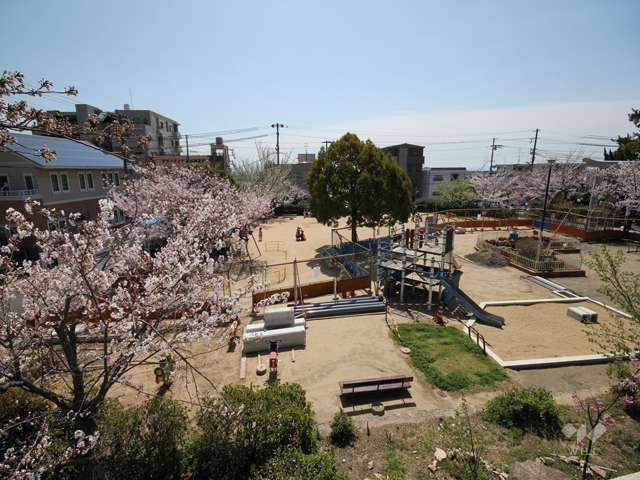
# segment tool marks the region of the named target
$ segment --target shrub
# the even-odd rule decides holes
[[[105,405],[99,417],[100,442],[96,454],[96,459],[105,471],[107,478],[128,480],[143,479],[179,479],[181,475],[182,453],[187,427],[187,417],[184,407],[175,401],[155,398],[143,405],[125,409],[115,402],[110,402]]]
[[[188,449],[187,467],[194,480],[214,478],[219,479],[248,479],[252,467],[259,468],[281,449],[288,446],[296,447],[304,454],[315,453],[317,446],[317,436],[312,409],[306,400],[304,391],[298,384],[277,384],[258,390],[245,386],[229,385],[224,387],[220,398],[207,400],[197,416],[198,430],[191,440]]]
[[[37,435],[45,425],[50,442],[48,449],[48,456],[55,458],[73,444],[73,430],[72,425],[66,417],[59,414],[52,404],[39,397],[16,388],[12,388],[0,394],[0,459],[4,458],[6,450],[13,447],[18,453],[27,445],[32,445]],[[39,478],[45,480],[54,479],[59,480],[78,477],[78,472],[75,466],[67,464],[59,465],[45,471]]]
[[[9,448],[16,447],[33,438],[39,430],[42,416],[49,412],[50,408],[49,404],[43,400],[18,389],[12,388],[0,395],[0,455],[3,457],[4,452]],[[33,419],[38,421],[31,421],[28,419]]]
[[[320,452],[312,454],[306,454],[294,447],[288,447],[276,453],[276,454],[265,464],[254,472],[251,478],[254,480],[290,480],[294,479],[317,480],[338,480],[346,478],[338,470],[335,460],[332,455],[324,452]]]
[[[340,447],[344,447],[351,444],[356,438],[355,426],[351,417],[346,414],[342,409],[334,415],[331,425],[331,433],[330,437],[332,443]]]
[[[543,437],[551,438],[560,435],[562,423],[559,408],[549,391],[541,388],[529,388],[527,389],[515,389],[504,393],[488,402],[483,416],[485,420],[489,421],[519,432],[531,432]]]

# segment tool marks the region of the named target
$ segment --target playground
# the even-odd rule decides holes
[[[394,329],[403,323],[436,325],[440,321],[467,334],[483,348],[488,358],[507,370],[512,382],[545,386],[565,397],[572,390],[607,384],[604,365],[583,365],[599,361],[561,363],[566,366],[545,370],[544,377],[536,373],[541,370],[515,371],[523,361],[536,364],[539,360],[597,356],[587,334],[615,321],[615,313],[591,299],[600,282],[587,267],[587,277],[552,278],[552,282],[532,276],[507,263],[494,267],[469,259],[482,239],[508,237],[514,226],[452,228],[422,222],[374,229],[358,228],[359,244],[352,244],[345,220],[333,226],[321,225],[313,217],[277,217],[255,228],[247,250],[258,280],[264,283],[260,291],[243,301],[249,310],[267,294],[288,292],[289,319],[276,318],[278,325],[267,325],[267,311],[282,316],[287,306],[257,307],[254,314],[242,317],[238,341],[228,344],[219,339],[194,344],[185,354],[197,370],[214,382],[209,384],[197,375],[176,382],[167,395],[190,404],[199,396],[233,383],[262,386],[275,379],[302,384],[322,426],[327,425],[340,407],[360,422],[404,422],[423,415],[454,410],[459,401],[459,393],[443,391],[431,384],[394,339]],[[128,385],[118,386],[113,393],[126,404],[133,404],[158,390],[151,365],[144,365],[132,370]],[[412,378],[411,387],[360,396],[340,395],[341,381],[368,381],[384,387],[397,374]],[[508,380],[497,385],[472,389],[465,394],[471,405],[480,405],[510,385]],[[585,306],[598,314],[598,323],[585,324],[566,315],[568,306]],[[600,244],[583,242],[569,235],[556,233],[552,239],[558,246],[578,245],[582,252],[595,250]],[[537,232],[528,225],[516,226],[519,236],[532,238]],[[231,283],[246,281],[249,271],[230,279]],[[381,417],[371,409],[379,401],[385,408]],[[561,255],[577,261],[580,254],[562,251]],[[640,260],[624,267],[640,272]],[[565,295],[580,297],[570,305]],[[413,245],[406,239],[413,229]],[[565,381],[569,370],[574,383]],[[543,298],[546,302],[529,304]],[[491,304],[511,302],[508,306]]]

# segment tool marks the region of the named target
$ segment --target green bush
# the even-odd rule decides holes
[[[96,455],[96,461],[101,465],[109,479],[133,480],[140,479],[177,479],[181,478],[182,451],[187,429],[187,418],[185,410],[177,401],[154,398],[146,404],[126,409],[115,402],[108,402],[101,412],[98,422],[98,428],[100,432],[100,440]]]
[[[486,420],[519,432],[531,432],[543,437],[551,438],[556,437],[560,434],[562,425],[560,410],[550,392],[542,388],[530,388],[526,389],[515,389],[504,393],[488,402],[482,417]]]
[[[65,416],[59,414],[52,404],[35,395],[26,392],[17,388],[12,388],[0,394],[0,458],[4,458],[7,449],[12,448],[19,452],[24,445],[31,445],[45,424],[51,444],[48,448],[49,455],[53,458],[63,453],[67,448],[73,444],[73,426]],[[52,479],[61,480],[76,477],[78,473],[76,467],[68,464],[56,466],[42,474],[41,479],[46,480]]]
[[[349,445],[355,440],[356,436],[355,425],[351,417],[342,410],[340,410],[333,418],[331,425],[331,433],[330,437],[333,444],[342,447]]]
[[[194,480],[215,478],[220,479],[243,479],[248,478],[252,468],[259,468],[284,447],[291,446],[298,448],[302,453],[307,454],[315,452],[317,448],[317,435],[313,412],[310,405],[306,400],[304,391],[298,384],[277,384],[258,390],[245,386],[229,385],[224,387],[220,398],[206,401],[197,418],[198,429],[192,438],[188,447],[186,464],[189,473]]]
[[[299,479],[312,480],[340,480],[346,478],[338,470],[334,457],[328,453],[322,452],[311,454],[305,454],[301,450],[294,447],[288,447],[276,453],[276,454],[265,464],[254,472],[251,478],[254,480],[295,480]]]
[[[50,407],[48,403],[41,399],[18,389],[12,388],[0,395],[0,457],[4,457],[4,452],[9,448],[14,448],[33,438],[39,430],[42,418],[50,411]],[[34,422],[29,420],[34,418]]]

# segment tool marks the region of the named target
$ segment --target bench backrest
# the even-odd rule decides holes
[[[375,378],[356,380],[346,380],[340,382],[340,386],[345,389],[356,387],[373,386],[398,383],[407,384],[411,383],[413,380],[413,376],[399,375],[394,376]]]

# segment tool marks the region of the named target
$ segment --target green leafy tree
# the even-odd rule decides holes
[[[474,193],[473,189],[468,180],[459,178],[449,182],[445,182],[438,184],[432,192],[446,202],[457,206],[461,206],[476,198],[476,194]]]
[[[615,140],[619,147],[614,151],[605,152],[605,160],[618,160],[616,161],[633,160],[637,161],[640,160],[640,131],[624,136],[620,136]],[[636,128],[640,129],[640,109],[632,109],[632,112],[628,114],[629,121],[633,123]]]
[[[327,224],[346,216],[351,227],[352,241],[357,241],[357,226],[372,227],[406,221],[410,215],[411,203],[411,181],[404,171],[394,163],[392,159],[370,141],[363,142],[354,134],[348,133],[325,149],[321,149],[309,172],[308,181],[311,197],[311,210],[318,221]]]

